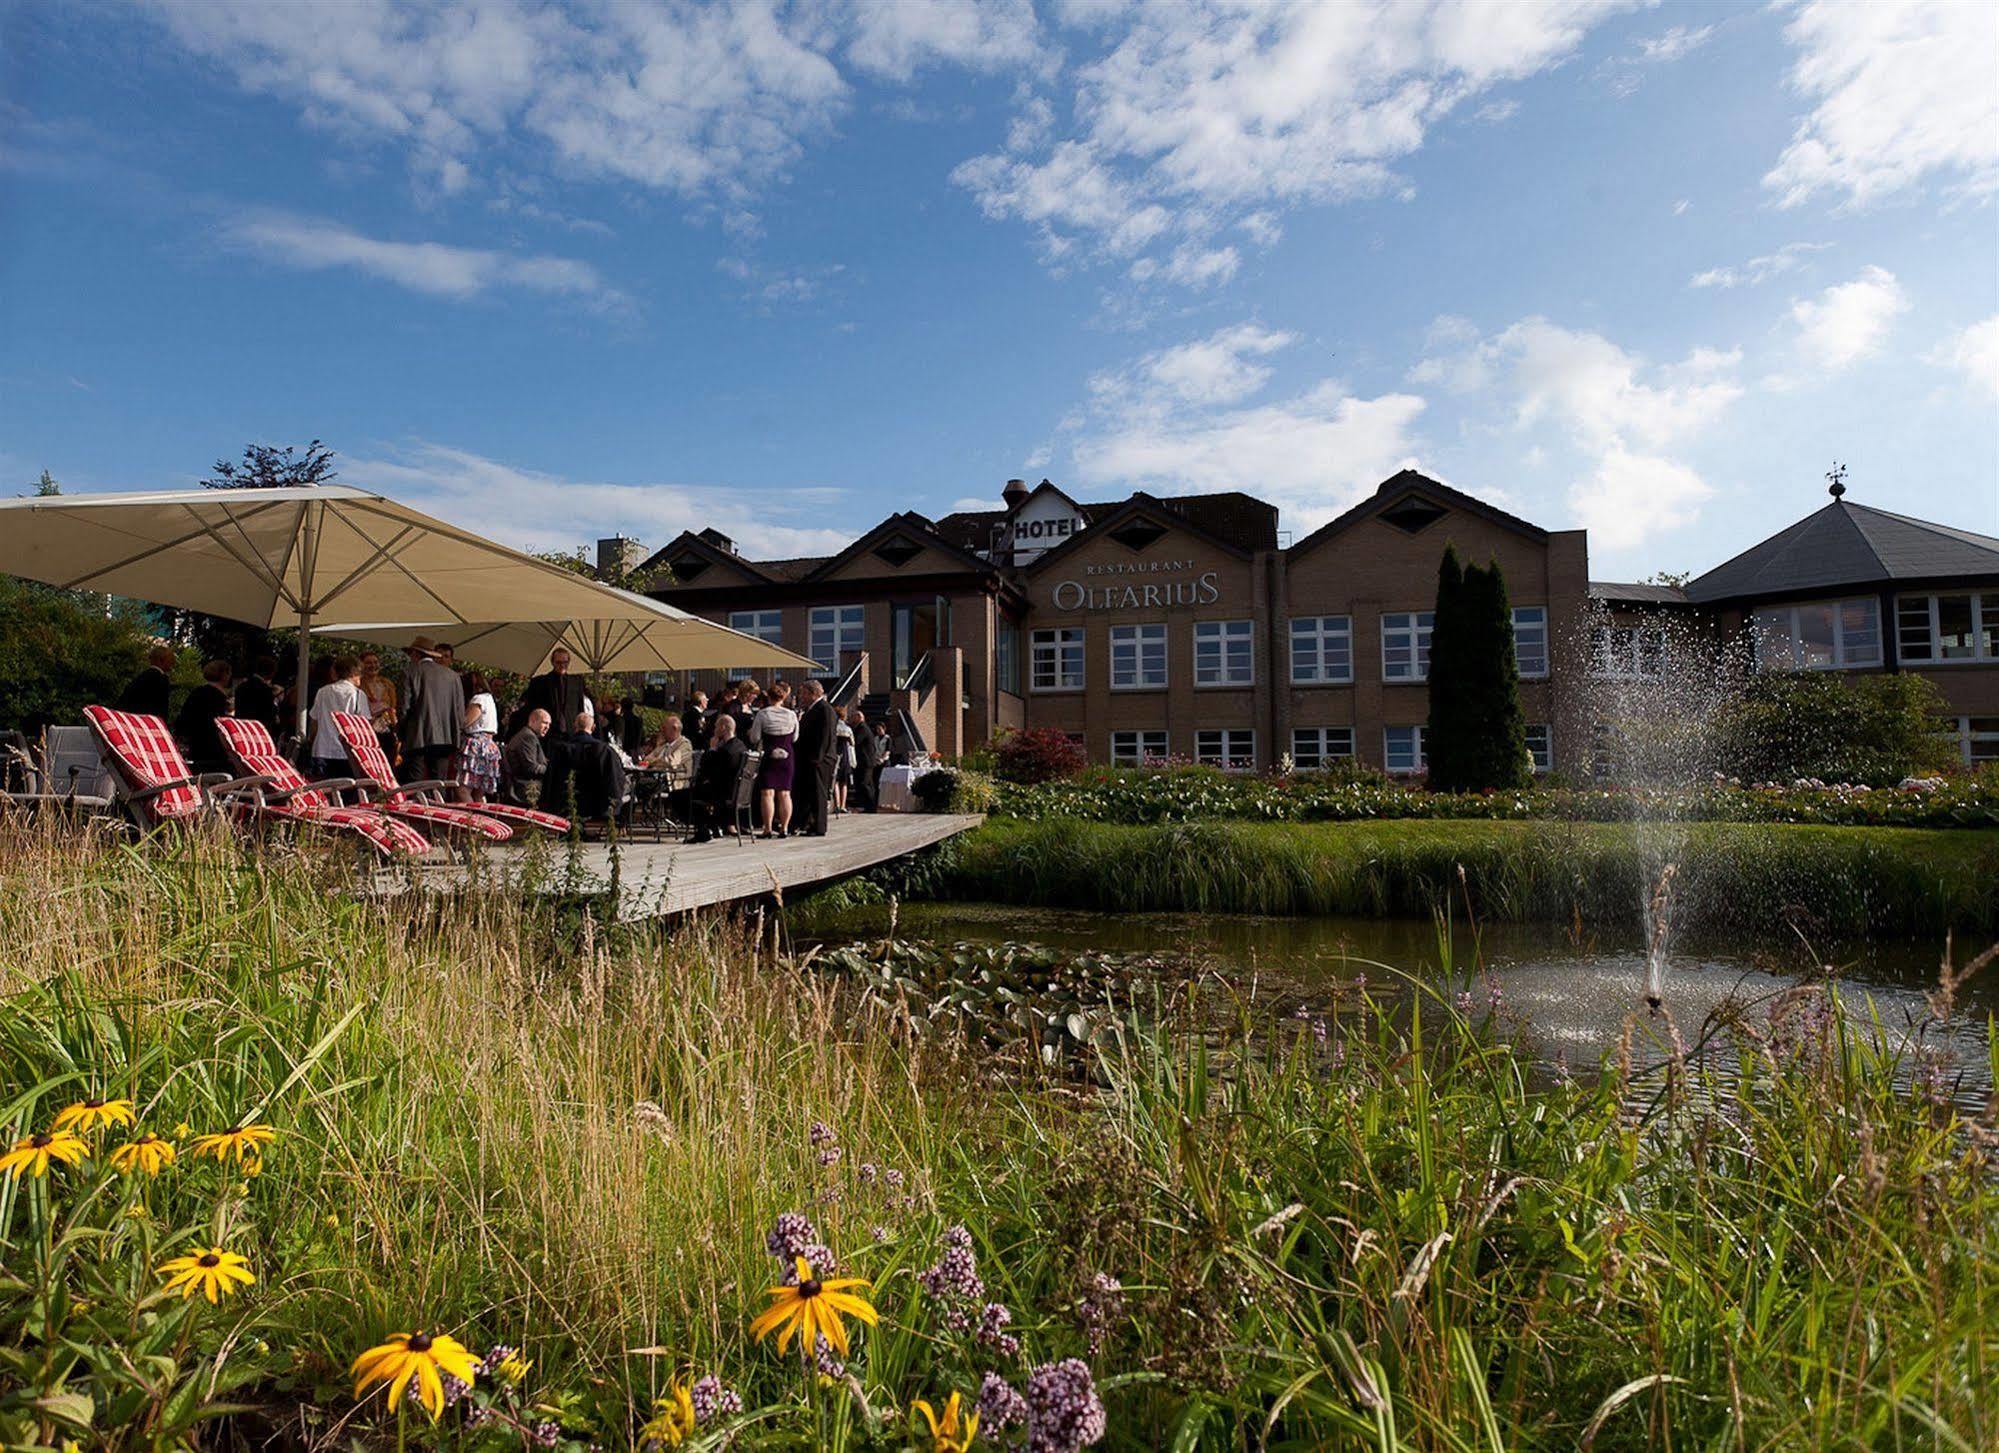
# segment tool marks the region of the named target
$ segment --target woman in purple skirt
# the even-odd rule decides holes
[[[763,753],[758,773],[762,820],[761,837],[786,837],[792,813],[791,790],[795,765],[795,740],[798,728],[797,714],[789,707],[790,687],[780,681],[771,687],[770,700],[751,720],[749,742]]]

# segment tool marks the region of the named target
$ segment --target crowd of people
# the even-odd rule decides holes
[[[303,768],[319,781],[351,776],[349,758],[335,718],[342,713],[366,718],[401,781],[440,787],[461,802],[503,800],[590,819],[618,816],[644,784],[668,815],[693,827],[695,841],[707,841],[746,819],[759,837],[824,836],[833,816],[877,810],[881,773],[892,757],[887,725],[828,701],[822,682],[736,682],[712,704],[700,689],[649,734],[637,701],[596,700],[561,647],[504,712],[493,682],[476,669],[457,670],[452,646],[419,634],[408,644],[400,681],[383,672],[380,654],[372,650],[318,657],[308,670],[307,729],[298,750]],[[193,772],[231,771],[217,722],[228,715],[258,721],[283,742],[296,707],[268,654],[237,682],[229,662],[213,659],[170,722]],[[121,694],[118,707],[168,719],[176,653],[163,644]]]

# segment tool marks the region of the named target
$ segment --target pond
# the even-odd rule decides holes
[[[1656,1060],[1666,1032],[1645,1014],[1646,954],[1639,941],[1609,941],[1540,924],[1495,924],[1474,935],[1460,922],[1447,934],[1423,920],[1173,914],[1124,914],[953,903],[898,905],[894,929],[897,938],[935,943],[1035,943],[1065,953],[1131,954],[1256,987],[1275,1008],[1308,1019],[1358,979],[1393,995],[1404,982],[1393,969],[1452,991],[1471,988],[1475,1013],[1483,1013],[1495,990],[1504,1018],[1545,1062],[1587,1071],[1615,1046],[1634,1010],[1642,1021],[1636,1053],[1641,1062]],[[1666,1007],[1689,1040],[1724,1005],[1742,1006],[1750,1024],[1763,1023],[1778,995],[1829,966],[1849,1014],[1876,1014],[1891,1041],[1937,1049],[1945,1090],[1975,1110],[1992,1084],[1986,1026],[1999,1009],[1999,966],[1990,967],[1959,992],[1958,1013],[1947,1026],[1932,1023],[1925,994],[1936,987],[1941,945],[1904,943],[1846,946],[1811,952],[1802,944],[1746,949],[1691,943],[1670,954],[1664,982]],[[808,942],[838,945],[881,935],[889,928],[889,907],[871,904],[812,922]],[[1978,952],[1959,946],[1960,962]]]

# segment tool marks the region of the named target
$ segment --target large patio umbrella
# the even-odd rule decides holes
[[[0,501],[0,571],[66,588],[89,589],[270,627],[297,626],[303,635],[332,611],[348,619],[449,624],[506,621],[651,619],[662,607],[428,516],[379,494],[345,485],[39,497]],[[304,734],[308,653],[301,649],[297,680],[298,730]],[[720,626],[697,623],[720,637],[735,637]]]
[[[544,669],[554,648],[566,648],[583,671],[594,673],[681,671],[753,667],[819,672],[818,663],[764,640],[716,624],[643,595],[604,586],[605,593],[618,600],[620,614],[560,619],[457,623],[428,620],[387,624],[333,623],[314,627],[316,634],[382,642],[397,641],[409,630],[446,631],[458,657],[528,675]]]

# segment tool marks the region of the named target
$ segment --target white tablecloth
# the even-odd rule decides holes
[[[884,769],[880,781],[878,809],[882,811],[911,812],[917,810],[912,790],[914,779],[931,769],[926,765],[920,768],[915,766],[891,766]]]

